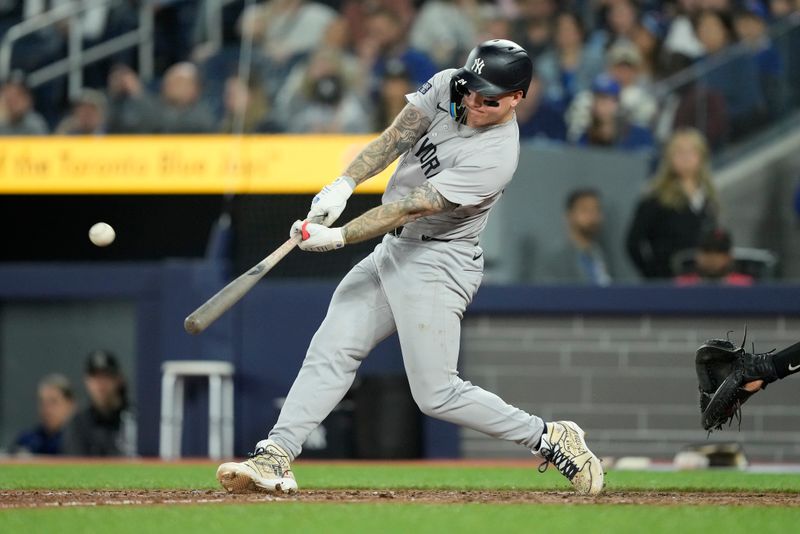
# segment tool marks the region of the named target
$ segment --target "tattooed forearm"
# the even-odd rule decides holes
[[[450,211],[456,208],[457,204],[453,203],[448,200],[429,182],[425,182],[413,190],[404,198],[399,201],[405,203],[406,207],[410,212],[425,211],[424,215],[419,215],[421,216]]]
[[[351,244],[361,242],[381,235],[412,220],[406,215],[401,201],[391,203],[379,206],[370,210],[346,224],[343,228],[343,236],[346,244]]]
[[[431,120],[413,105],[407,104],[394,121],[380,136],[368,144],[345,170],[344,174],[350,177],[358,184],[377,174],[415,144],[430,125]]]
[[[409,195],[398,201],[379,206],[370,210],[347,224],[343,228],[343,235],[346,243],[351,244],[367,240],[381,235],[393,229],[425,216],[452,210],[457,206],[442,196],[430,183],[426,182],[412,191]]]

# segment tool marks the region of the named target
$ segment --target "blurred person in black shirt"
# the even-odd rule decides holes
[[[667,143],[661,163],[648,190],[638,204],[627,237],[627,249],[631,259],[644,278],[672,278],[671,259],[676,252],[695,247],[702,232],[706,229],[715,226],[718,208],[716,191],[711,180],[708,145],[702,134],[695,129],[683,129],[675,132]]]
[[[135,452],[135,423],[129,407],[126,382],[116,358],[110,351],[96,350],[89,354],[86,364],[84,379],[90,402],[89,406],[76,414],[66,428],[64,438],[64,454],[76,456],[132,456]]]
[[[159,116],[157,102],[144,85],[136,72],[130,67],[121,63],[113,66],[109,74],[107,86],[107,132],[114,134],[149,134],[156,133],[159,128]]]

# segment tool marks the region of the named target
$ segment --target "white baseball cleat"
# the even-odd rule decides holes
[[[546,423],[547,433],[543,434],[538,452],[545,460],[540,466],[540,472],[544,472],[549,464],[553,464],[571,483],[577,492],[584,495],[597,495],[602,491],[604,483],[604,474],[601,462],[588,448],[584,440],[585,433],[576,423],[569,421]]]
[[[283,449],[271,441],[266,441],[263,447],[258,447],[248,460],[241,462],[227,462],[220,465],[217,470],[216,476],[221,485],[230,493],[271,492],[294,493],[298,487],[291,469],[289,457]]]

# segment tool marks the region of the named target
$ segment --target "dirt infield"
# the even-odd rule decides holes
[[[203,504],[247,504],[287,502],[310,503],[413,503],[436,504],[470,503],[547,504],[638,504],[672,506],[677,505],[718,506],[779,506],[800,507],[800,494],[791,493],[671,492],[609,492],[596,497],[582,497],[570,492],[413,490],[381,491],[357,490],[306,490],[293,495],[251,494],[233,495],[217,490],[190,491],[186,490],[118,490],[114,491],[80,490],[50,491],[43,490],[5,491],[0,491],[0,509],[19,508],[94,506],[129,506]]]

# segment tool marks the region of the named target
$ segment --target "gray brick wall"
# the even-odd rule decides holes
[[[601,456],[645,455],[670,460],[680,448],[690,443],[706,442],[706,433],[701,429],[693,351],[707,338],[724,337],[728,330],[735,330],[731,339],[739,342],[745,323],[758,351],[781,349],[800,339],[800,317],[710,317],[674,316],[588,317],[578,315],[555,317],[522,317],[478,316],[465,319],[462,338],[461,376],[500,395],[504,400],[546,420],[573,419],[587,431],[591,448]],[[708,442],[740,442],[750,459],[764,461],[800,461],[800,377],[788,377],[750,399],[745,408],[741,431],[729,430],[713,433]],[[462,431],[462,449],[465,457],[524,457],[530,453],[514,444],[506,443],[466,429]]]

